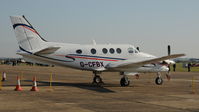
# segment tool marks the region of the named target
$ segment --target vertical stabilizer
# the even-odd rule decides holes
[[[13,24],[13,29],[14,29],[17,40],[20,47],[28,51],[30,51],[40,49],[42,48],[45,42],[45,41],[33,27],[27,20],[24,16],[11,16],[10,19],[11,17],[12,26]]]

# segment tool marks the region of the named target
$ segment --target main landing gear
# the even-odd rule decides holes
[[[103,82],[101,77],[99,77],[101,76],[97,74],[101,74],[101,72],[95,71],[93,71],[93,73],[94,75],[92,84],[99,85],[101,85],[105,83]],[[130,82],[127,76],[122,73],[120,74],[123,75],[123,76],[120,81],[120,85],[123,87],[131,85],[130,84]]]
[[[162,85],[163,83],[163,78],[162,80],[161,75],[158,71],[157,76],[156,80],[155,78],[155,83],[158,85]]]
[[[93,80],[92,84],[96,84],[99,85],[103,84],[102,78],[98,75],[96,75],[102,73],[100,72],[95,71],[93,72],[94,74]]]
[[[130,84],[130,82],[128,78],[124,73],[125,72],[120,72],[120,75],[124,75],[123,76],[120,81],[120,85],[123,87],[131,85]]]
[[[120,82],[120,84],[123,88],[125,86],[129,86],[130,82],[128,79],[128,77],[124,75],[121,79]]]
[[[95,71],[93,73],[94,75],[92,84],[101,85],[105,83],[103,82],[102,79],[98,74],[101,74],[101,72]],[[122,73],[120,73],[122,76],[123,74],[123,76],[120,81],[120,85],[123,87],[131,85],[130,84],[130,82],[127,76]],[[163,78],[162,80],[161,75],[159,71],[157,74],[157,78],[155,79],[155,83],[158,85],[162,85],[163,83]]]

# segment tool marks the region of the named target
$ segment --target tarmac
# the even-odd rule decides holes
[[[124,112],[192,112],[199,112],[199,72],[171,72],[171,78],[172,77],[170,81],[167,80],[164,74],[162,74],[164,81],[163,85],[156,85],[155,82],[156,74],[141,74],[139,79],[133,76],[129,76],[131,83],[129,87],[121,87],[119,83],[122,76],[119,75],[119,73],[112,72],[107,72],[100,74],[104,81],[104,85],[100,86],[93,85],[91,84],[93,76],[92,72],[86,71],[76,70],[68,68],[58,67],[50,67],[28,66],[16,66],[0,65],[0,70],[1,74],[4,70],[7,74],[7,80],[3,84],[2,90],[0,92],[0,112]],[[39,90],[38,92],[34,92],[30,90],[32,86],[32,80],[33,76],[37,76],[37,82]],[[14,91],[17,81],[17,74],[22,78],[21,83],[23,91]],[[50,86],[50,75],[53,74],[52,89]],[[192,79],[194,76],[194,90],[192,87]]]

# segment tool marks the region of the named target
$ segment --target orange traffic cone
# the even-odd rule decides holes
[[[34,76],[33,79],[33,85],[30,91],[39,91],[39,89],[37,87],[36,76]]]
[[[6,81],[6,74],[7,73],[3,72],[2,77],[2,81]]]
[[[13,90],[18,91],[22,91],[22,88],[20,84],[20,78],[21,77],[17,76],[17,84],[15,89]]]

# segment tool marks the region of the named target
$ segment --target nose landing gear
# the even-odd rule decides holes
[[[158,85],[162,85],[163,83],[163,78],[162,80],[161,75],[158,71],[157,76],[159,76],[155,79],[155,83]]]

